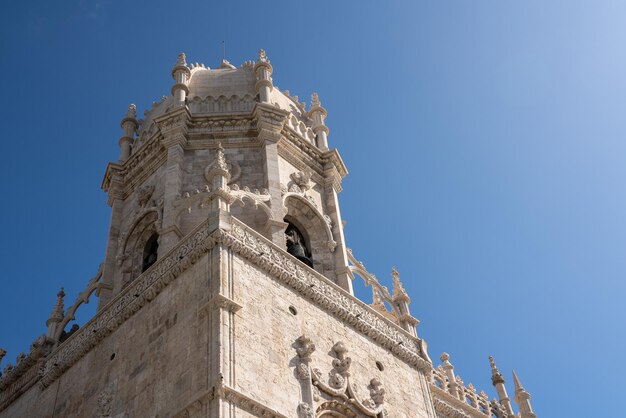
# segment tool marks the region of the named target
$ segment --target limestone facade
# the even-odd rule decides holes
[[[338,198],[346,168],[336,149],[329,149],[324,109],[315,93],[309,106],[273,85],[271,61],[261,49],[256,60],[245,62],[238,68],[223,60],[216,69],[189,63],[181,53],[172,70],[172,92],[138,118],[133,104],[122,118],[119,161],[108,164],[102,185],[112,208],[108,241],[103,263],[73,304],[66,309],[62,290],[46,323],[47,333],[34,341],[28,354],[19,354],[15,365],[7,365],[0,376],[0,417],[405,417],[452,418],[462,417],[535,418],[528,395],[514,375],[517,414],[513,409],[502,376],[491,359],[492,379],[499,397],[495,401],[460,380],[445,352],[436,368],[416,330],[417,321],[409,311],[410,299],[396,270],[392,271],[393,288],[390,293],[346,247]],[[98,312],[86,325],[70,327],[76,310],[94,295],[98,298]],[[353,296],[352,280],[363,280],[372,289],[373,303],[367,304]]]

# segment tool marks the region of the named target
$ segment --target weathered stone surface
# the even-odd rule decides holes
[[[236,68],[224,60],[217,69],[186,63],[185,54],[180,54],[171,72],[174,80],[170,96],[165,96],[139,119],[132,104],[121,122],[120,162],[108,164],[103,183],[112,212],[104,263],[67,311],[62,290],[46,323],[48,333],[36,339],[28,354],[20,354],[14,366],[7,366],[0,377],[0,417],[395,417],[513,417],[503,380],[492,361],[499,402],[461,381],[446,355],[434,370],[409,309],[409,299],[394,268],[391,294],[346,247],[337,195],[347,171],[337,151],[328,149],[326,113],[315,93],[310,107],[272,85],[272,66],[264,51],[259,51],[258,59]],[[70,328],[74,312],[94,294],[100,299],[96,316],[76,330]],[[353,278],[363,278],[374,292],[371,306],[353,297]],[[534,418],[528,395],[516,378],[516,396],[523,418]],[[303,257],[286,250],[296,241]],[[285,237],[287,226],[299,233]]]

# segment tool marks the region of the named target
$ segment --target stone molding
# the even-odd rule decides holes
[[[207,405],[212,401],[216,399],[221,399],[257,417],[264,418],[287,418],[287,416],[257,401],[233,388],[221,383],[208,391],[198,396],[183,409],[172,416],[175,418],[188,418],[196,411],[201,410],[203,405]]]
[[[145,305],[155,298],[168,284],[193,264],[198,261],[200,257],[214,246],[216,241],[208,229],[206,222],[200,225],[166,255],[141,275],[111,301],[89,321],[50,354],[42,371],[40,385],[42,389],[47,387],[95,346],[99,342],[114,331],[124,322]]]
[[[473,418],[474,416],[452,406],[439,399],[435,398],[433,400],[434,407],[436,412],[448,418]]]
[[[432,365],[421,356],[420,341],[374,311],[322,275],[305,266],[290,255],[236,219],[231,217],[232,226],[230,231],[220,229],[209,231],[208,222],[204,222],[177,244],[172,250],[136,279],[96,314],[92,319],[60,345],[49,355],[41,371],[40,388],[46,388],[101,341],[145,305],[155,298],[166,286],[217,244],[221,243],[292,288],[337,318],[348,324],[423,373],[432,373]]]

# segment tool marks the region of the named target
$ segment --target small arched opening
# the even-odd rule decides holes
[[[158,255],[158,240],[159,236],[155,231],[146,242],[143,252],[142,265],[141,273],[144,272],[156,262]]]
[[[287,219],[284,220],[288,225],[285,231],[285,235],[287,248],[287,252],[313,269],[313,262],[311,258],[311,253],[309,245],[304,235],[301,230]]]

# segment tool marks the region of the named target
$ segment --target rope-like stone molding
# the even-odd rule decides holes
[[[216,244],[215,233],[211,233],[207,228],[208,223],[204,222],[167,254],[134,281],[80,329],[57,348],[48,358],[41,374],[40,385],[42,389],[47,387],[62,374],[93,348],[99,342],[114,331],[124,322],[157,296],[167,285],[193,264],[198,261],[201,256]]]
[[[220,231],[220,242],[282,281],[339,319],[350,325],[422,372],[432,373],[432,364],[422,358],[419,339],[415,338],[382,316],[319,273],[305,267],[283,250],[239,221],[234,218],[231,232]]]
[[[473,418],[472,415],[468,414],[465,412],[450,405],[439,399],[435,398],[433,400],[435,411],[443,415],[448,418]]]

